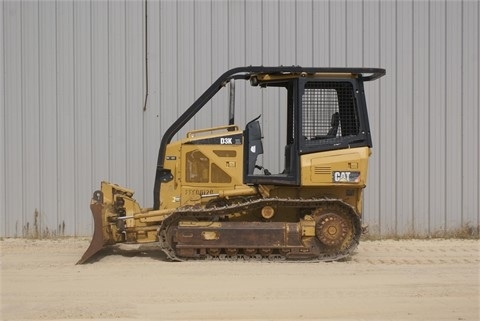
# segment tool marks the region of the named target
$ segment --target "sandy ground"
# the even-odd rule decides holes
[[[480,242],[475,240],[385,241],[366,241],[361,243],[355,255],[347,262],[321,263],[215,262],[188,262],[176,263],[163,261],[162,256],[150,251],[115,251],[101,257],[94,263],[79,266],[75,264],[89,244],[88,239],[37,240],[5,239],[0,241],[1,257],[1,320],[77,320],[90,319],[113,320],[421,320],[480,320]]]

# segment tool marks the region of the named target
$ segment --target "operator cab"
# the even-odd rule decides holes
[[[283,88],[286,92],[286,105],[282,100],[277,112],[286,114],[282,116],[276,115],[275,119],[286,119],[286,124],[282,124],[285,137],[273,137],[277,141],[281,139],[285,142],[283,159],[284,169],[278,173],[269,170],[268,166],[258,164],[259,157],[263,154],[263,164],[268,163],[269,157],[279,157],[275,155],[269,155],[265,153],[264,140],[262,133],[260,116],[247,123],[244,133],[244,183],[249,184],[267,184],[300,185],[300,155],[321,152],[331,150],[365,146],[372,147],[363,91],[363,81],[361,75],[316,73],[310,74],[303,73],[299,74],[291,73],[289,74],[261,74],[253,75],[250,79],[251,85],[266,88]]]
[[[293,66],[268,67],[262,66],[237,67],[224,73],[167,129],[161,141],[158,156],[153,194],[154,198],[153,209],[160,209],[160,186],[173,180],[175,172],[170,168],[165,166],[165,162],[169,159],[166,150],[173,137],[214,97],[216,93],[228,83],[232,84],[234,80],[248,80],[251,85],[266,89],[273,88],[282,91],[282,95],[272,94],[276,103],[268,105],[270,109],[267,114],[270,118],[261,124],[258,119],[248,124],[243,134],[244,161],[243,172],[243,183],[251,185],[260,184],[288,185],[299,186],[301,179],[301,156],[331,150],[345,149],[372,145],[364,95],[363,82],[377,79],[385,75],[385,70],[376,68],[324,68]],[[230,100],[229,125],[234,124],[234,97],[231,93]],[[277,167],[284,165],[283,170],[278,168],[266,171],[264,167],[269,168],[269,159],[274,161]],[[276,125],[271,123],[280,120],[280,130],[272,130]],[[279,149],[284,150],[284,155],[272,155]],[[279,104],[279,97],[286,97],[286,103]],[[264,132],[268,124],[267,137],[263,138],[262,127]],[[271,96],[262,94],[262,99]],[[257,164],[261,158],[262,165]]]

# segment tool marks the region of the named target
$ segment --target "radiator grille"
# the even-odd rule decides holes
[[[314,166],[313,171],[315,175],[320,175],[324,174],[329,175],[331,174],[331,167],[325,166]]]

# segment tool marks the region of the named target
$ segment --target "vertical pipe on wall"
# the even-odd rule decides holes
[[[146,110],[148,97],[149,93],[148,78],[148,31],[148,0],[145,0],[145,51],[145,97],[143,109],[144,113]]]

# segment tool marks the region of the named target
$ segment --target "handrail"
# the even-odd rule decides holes
[[[198,137],[194,135],[197,134],[206,132],[209,132],[213,134],[214,131],[226,130],[231,131],[238,131],[239,129],[239,127],[235,125],[226,125],[224,126],[214,127],[202,129],[193,130],[188,132],[186,136],[187,138],[191,138]]]

